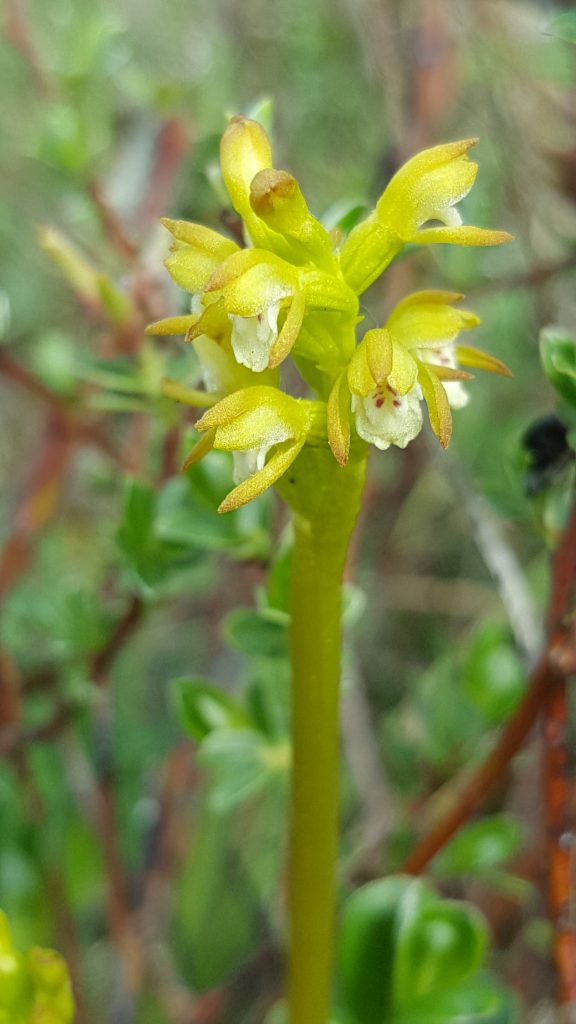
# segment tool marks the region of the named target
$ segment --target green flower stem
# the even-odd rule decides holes
[[[288,990],[289,1024],[326,1024],[329,1019],[334,912],[334,892],[338,839],[339,753],[339,690],[341,655],[342,578],[349,542],[358,511],[364,478],[365,458],[355,460],[342,470],[326,449],[305,449],[282,490],[294,510],[295,541],[292,572],[291,608],[292,728],[293,739],[291,821],[289,868],[289,914],[290,944]]]

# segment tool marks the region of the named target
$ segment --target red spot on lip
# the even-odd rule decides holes
[[[384,404],[384,398],[381,394],[376,397],[375,403],[377,408],[381,408]]]
[[[401,404],[400,400],[396,398],[396,399],[393,400],[393,403],[392,403],[395,408],[399,408],[401,405]]]

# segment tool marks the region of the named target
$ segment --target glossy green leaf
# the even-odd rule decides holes
[[[485,950],[487,938],[486,926],[478,913],[469,905],[439,898],[428,884],[420,880],[402,876],[395,876],[364,886],[351,896],[344,908],[339,945],[341,976],[346,1006],[355,1016],[360,1024],[385,1024],[396,1020],[418,1001],[435,996],[457,986],[478,968]]]

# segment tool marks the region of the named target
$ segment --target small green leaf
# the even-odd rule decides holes
[[[200,679],[179,679],[172,682],[174,698],[181,723],[191,737],[197,740],[202,740],[215,729],[224,728],[245,728],[248,724],[247,718],[230,697],[215,686]]]
[[[550,382],[558,392],[572,407],[576,406],[576,340],[566,331],[559,327],[551,326],[544,329],[540,335],[540,354],[544,371]]]
[[[249,800],[263,789],[274,776],[287,770],[289,762],[289,749],[287,743],[268,744],[262,735],[250,729],[234,730],[221,728],[209,734],[200,747],[199,760],[207,769],[210,780],[210,807],[220,813],[226,813]]]
[[[522,841],[522,831],[518,821],[509,815],[496,814],[471,824],[461,829],[434,861],[434,868],[443,875],[456,875],[477,874],[502,865],[519,851]]]
[[[287,617],[283,617],[281,613],[270,610],[259,611],[251,609],[236,609],[227,616],[224,623],[224,636],[227,643],[246,654],[253,656],[272,658],[282,658],[288,655],[288,642]]]
[[[516,706],[525,688],[525,673],[505,627],[494,623],[487,623],[478,630],[472,640],[464,672],[464,691],[467,697],[484,716],[490,725],[498,725],[509,716]]]

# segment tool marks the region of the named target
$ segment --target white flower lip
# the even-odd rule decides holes
[[[421,432],[423,421],[421,402],[423,396],[418,384],[402,397],[388,385],[376,388],[366,397],[352,395],[352,411],[355,417],[357,433],[365,440],[381,450],[387,450],[392,444],[403,449]]]
[[[255,372],[261,372],[268,368],[270,351],[278,336],[277,322],[279,313],[279,303],[274,303],[258,315],[247,317],[229,314],[232,325],[231,343],[237,362]]]

